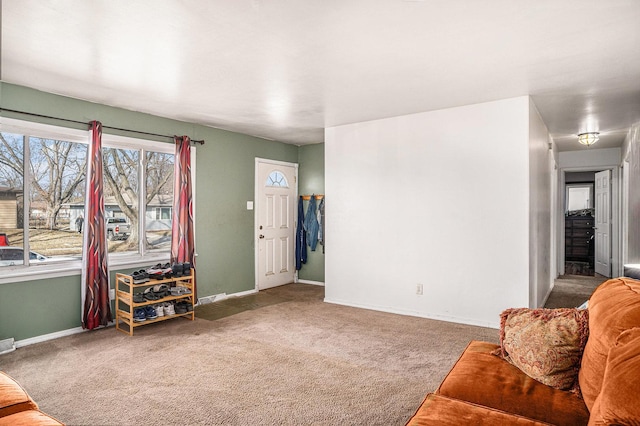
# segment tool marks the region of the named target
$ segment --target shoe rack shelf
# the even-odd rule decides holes
[[[185,301],[194,307],[193,269],[190,269],[189,275],[158,280],[156,279],[151,279],[147,282],[135,284],[132,276],[120,273],[116,273],[116,318],[115,325],[116,329],[132,336],[135,328],[179,317],[183,317],[193,321],[195,318],[195,313],[193,309],[185,313],[177,313],[173,315],[167,315],[152,319],[147,319],[141,322],[134,321],[134,309],[166,302],[181,301]],[[146,300],[143,302],[134,302],[134,293],[143,293],[145,289],[163,283],[171,287],[175,285],[185,287],[190,290],[191,294],[173,295],[169,295],[160,299],[154,300]]]

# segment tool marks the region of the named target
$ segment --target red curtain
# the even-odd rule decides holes
[[[83,296],[83,309],[82,326],[86,329],[92,329],[102,326],[106,326],[112,318],[109,296],[109,281],[107,257],[108,253],[105,230],[105,212],[104,208],[102,146],[101,142],[102,126],[97,120],[90,123],[92,136],[88,154],[88,161],[85,206],[85,224],[83,246],[82,290]]]
[[[190,138],[187,136],[178,137],[177,135],[174,139],[176,148],[175,153],[174,178],[174,195],[172,229],[171,260],[172,263],[182,263],[189,262],[194,269],[195,263],[193,205],[191,175],[191,165]],[[194,278],[194,297],[197,298],[196,281]]]

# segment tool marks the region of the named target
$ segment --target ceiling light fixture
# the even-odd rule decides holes
[[[582,144],[588,146],[595,144],[599,139],[599,133],[597,132],[586,132],[584,133],[578,134],[578,141]]]

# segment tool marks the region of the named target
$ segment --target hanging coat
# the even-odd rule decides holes
[[[304,221],[304,227],[306,231],[307,235],[306,236],[308,245],[309,245],[312,251],[316,250],[318,239],[318,232],[319,224],[317,219],[316,210],[316,199],[314,194],[310,198],[309,204],[307,208],[307,212]]]
[[[307,259],[307,250],[306,235],[303,224],[304,218],[303,199],[300,195],[298,206],[298,216],[296,232],[296,244],[295,248],[296,266],[296,270],[300,270],[302,268],[302,264],[306,263]]]
[[[325,227],[325,198],[323,198],[320,203],[318,208],[319,222],[320,225],[318,234],[319,242],[322,246],[322,252],[325,253],[325,236],[326,232]]]

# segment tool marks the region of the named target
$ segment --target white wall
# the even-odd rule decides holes
[[[621,157],[621,149],[619,148],[595,149],[591,148],[587,150],[560,152],[559,155],[559,167],[563,169],[578,169],[578,170],[586,168],[594,169],[599,167],[606,168],[615,167],[620,165]]]
[[[529,97],[518,98],[328,128],[325,133],[325,192],[332,198],[327,207],[327,231],[329,243],[326,250],[325,301],[330,302],[464,323],[498,327],[500,311],[509,307],[529,306]],[[416,284],[424,285],[424,295],[416,295]]]
[[[554,235],[551,224],[552,201],[550,165],[554,163],[553,154],[548,147],[551,142],[548,130],[532,100],[529,102],[529,162],[530,189],[529,252],[530,269],[529,284],[529,307],[535,308],[543,306],[552,288],[552,279],[550,267],[552,256],[552,243]]]
[[[625,206],[627,210],[626,213],[627,226],[626,241],[626,258],[622,262],[636,264],[640,263],[640,123],[632,127],[625,141],[624,152],[624,160],[628,162],[626,172],[628,175],[628,198]]]

